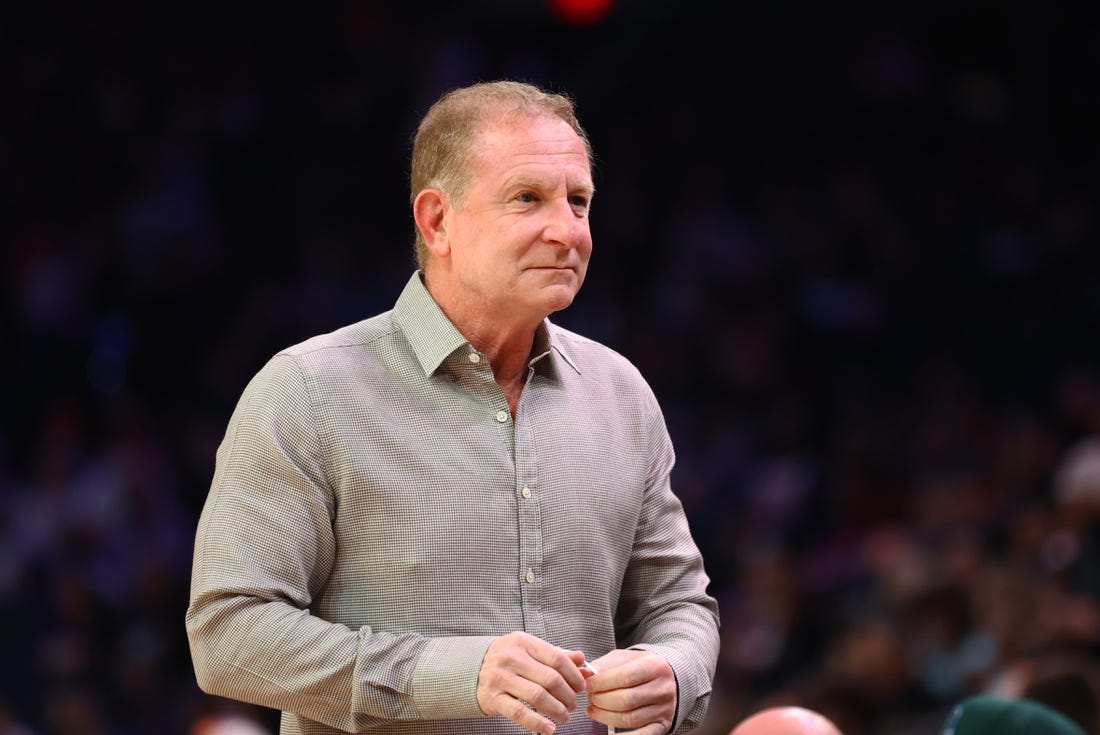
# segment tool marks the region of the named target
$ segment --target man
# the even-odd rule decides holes
[[[422,121],[414,143],[411,184],[419,266],[392,311],[297,345],[275,356],[247,386],[227,430],[197,535],[188,631],[198,680],[205,691],[283,710],[281,733],[420,733],[591,732],[601,724],[652,735],[695,727],[706,709],[718,648],[716,605],[679,501],[669,489],[673,451],[655,397],[632,365],[611,350],[550,324],[547,315],[569,306],[583,281],[592,246],[588,218],[593,192],[588,142],[568,100],[519,83],[499,82],[455,90],[436,103]]]

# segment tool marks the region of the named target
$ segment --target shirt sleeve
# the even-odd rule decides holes
[[[414,634],[393,634],[326,621],[310,613],[310,605],[329,579],[337,551],[332,525],[336,510],[309,394],[295,356],[283,353],[268,363],[245,389],[218,452],[214,476],[196,536],[191,595],[185,622],[199,686],[208,693],[283,710],[348,732],[362,732],[394,720],[482,717],[476,698],[476,681],[491,636],[430,638]]]
[[[664,657],[670,664],[676,676],[678,693],[677,710],[672,732],[687,732],[701,724],[709,702],[719,648],[717,602],[706,592],[709,582],[699,550],[693,540],[682,504],[671,489],[670,475],[674,461],[672,446],[656,400],[646,387],[650,403],[648,422],[651,449],[646,491],[630,563],[626,571],[616,622],[619,638],[624,647],[652,651]]]

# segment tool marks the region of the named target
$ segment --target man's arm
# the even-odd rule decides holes
[[[593,717],[604,723],[620,727],[637,727],[658,712],[662,723],[671,709],[674,713],[667,726],[653,727],[654,732],[685,732],[700,725],[709,702],[719,647],[717,602],[706,591],[709,582],[699,550],[693,540],[681,503],[671,490],[670,475],[674,461],[670,438],[654,396],[645,388],[649,400],[648,427],[651,450],[646,492],[631,559],[625,574],[616,617],[617,636],[621,648],[594,662],[601,673],[588,681]]]
[[[492,636],[428,638],[412,633],[395,635],[365,627],[354,629],[310,615],[309,609],[329,578],[337,550],[332,526],[337,508],[326,475],[325,457],[315,424],[311,400],[294,356],[282,355],[273,359],[245,389],[218,453],[216,471],[196,537],[191,599],[186,622],[197,679],[204,691],[298,714],[346,731],[359,731],[394,719],[432,719],[481,716],[476,690],[478,675]]]

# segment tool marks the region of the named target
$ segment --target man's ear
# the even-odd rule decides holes
[[[423,189],[416,197],[413,204],[413,214],[414,220],[428,248],[434,256],[441,257],[448,255],[450,248],[445,226],[446,215],[450,210],[450,201],[443,192],[437,189]]]

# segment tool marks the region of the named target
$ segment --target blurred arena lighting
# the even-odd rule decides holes
[[[614,5],[614,0],[549,0],[549,6],[554,15],[567,23],[574,25],[592,25],[606,18],[612,10]]]

